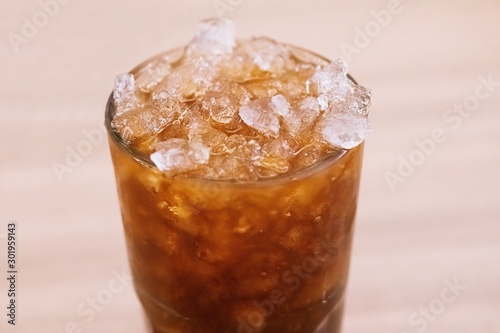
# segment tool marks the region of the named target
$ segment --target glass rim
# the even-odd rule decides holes
[[[357,146],[350,149],[339,149],[337,154],[332,155],[303,169],[288,174],[248,181],[242,181],[231,179],[210,179],[202,177],[188,177],[182,178],[174,176],[170,178],[181,179],[184,181],[200,181],[215,184],[223,184],[226,186],[243,186],[243,187],[285,183],[302,179],[318,173],[338,162],[350,151],[358,149],[364,145],[364,141]],[[127,144],[121,134],[113,128],[111,124],[116,110],[112,91],[106,103],[105,116],[105,125],[108,135],[119,148],[123,150],[137,162],[164,175],[164,173],[148,158],[140,154]],[[132,75],[154,60],[172,54],[183,51],[186,47],[183,46],[160,53],[147,59],[128,72]],[[331,62],[329,59],[309,50],[286,43],[282,43],[292,51],[304,53],[306,55],[314,57],[326,64]],[[357,85],[356,81],[348,72],[347,77]],[[174,63],[182,58],[182,52],[177,60],[174,56]]]

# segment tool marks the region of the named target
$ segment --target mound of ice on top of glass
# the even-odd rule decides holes
[[[339,58],[328,65],[320,69],[309,79],[307,83],[312,94],[318,96],[318,99],[331,103],[333,107],[349,109],[362,115],[368,115],[371,96],[370,91],[365,88],[354,83],[347,75],[347,64],[343,58]],[[327,105],[324,106],[328,109]]]
[[[232,53],[235,43],[235,31],[234,22],[228,19],[208,19],[198,23],[194,39],[191,42],[187,47],[186,52],[188,57],[191,57],[210,54],[218,54],[220,55]]]
[[[194,39],[180,53],[168,52],[153,59],[135,72],[118,76],[115,82],[114,97],[116,112],[112,124],[127,144],[139,153],[149,157],[156,166],[168,175],[193,175],[213,179],[246,180],[273,177],[307,168],[340,151],[354,148],[363,142],[372,129],[367,118],[371,99],[370,91],[354,82],[349,76],[346,62],[341,58],[330,62],[312,53],[264,37],[241,40],[235,40],[234,22],[227,19],[210,19],[198,23]]]

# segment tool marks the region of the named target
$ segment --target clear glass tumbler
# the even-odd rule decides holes
[[[347,282],[363,152],[363,144],[349,150],[344,150],[309,168],[287,176],[248,182],[239,182],[170,177],[160,172],[152,162],[136,153],[110,124],[115,111],[111,97],[106,108],[106,121],[130,263],[136,291],[154,333],[335,333],[340,331],[345,288]],[[136,72],[142,65],[131,71]]]

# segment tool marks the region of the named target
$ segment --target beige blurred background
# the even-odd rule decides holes
[[[101,135],[104,107],[116,74],[127,71],[151,55],[186,43],[191,38],[196,21],[223,13],[235,19],[239,36],[265,35],[307,48],[331,58],[346,56],[353,77],[374,91],[371,118],[374,130],[367,143],[344,327],[345,333],[412,333],[417,332],[500,333],[500,1],[362,0],[349,1],[315,0],[155,0],[137,1],[29,0],[15,1],[1,0],[0,7],[0,332],[42,333],[93,332],[146,332],[140,308],[130,283],[112,167],[107,146]],[[18,315],[15,327],[6,324],[6,229],[9,221],[17,221],[18,253]],[[70,149],[84,151],[80,159],[67,160]],[[84,134],[94,133],[92,142]]]

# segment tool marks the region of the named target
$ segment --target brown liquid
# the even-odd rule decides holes
[[[363,145],[344,152],[304,171],[286,177],[243,183],[166,176],[153,167],[137,161],[113,136],[110,141],[130,262],[136,290],[155,333],[258,333],[335,333],[340,331],[344,293],[348,273],[353,224],[356,209]]]

